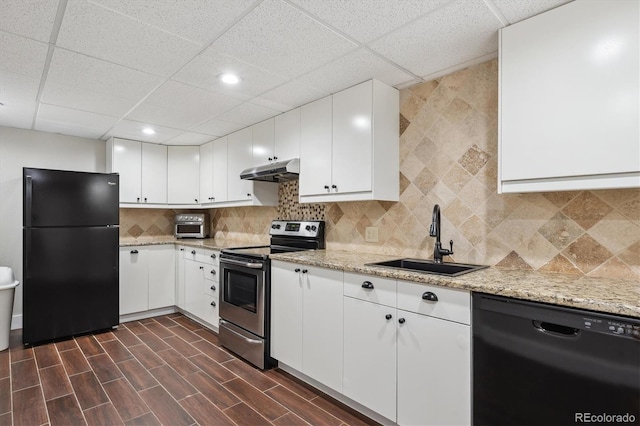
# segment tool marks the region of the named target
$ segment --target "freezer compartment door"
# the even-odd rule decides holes
[[[119,320],[118,241],[118,228],[108,227],[96,227],[94,228],[62,228],[24,229],[24,270],[23,339],[24,343],[32,343],[104,329],[117,325]]]
[[[28,227],[63,227],[113,225],[119,224],[119,176],[115,174],[107,174],[23,168],[24,209],[23,226]]]

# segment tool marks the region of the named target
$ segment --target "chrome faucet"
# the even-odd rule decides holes
[[[454,254],[453,249],[453,240],[450,240],[450,249],[443,249],[440,241],[441,235],[441,217],[440,208],[437,203],[434,207],[432,215],[432,222],[430,228],[429,235],[432,237],[436,237],[436,240],[434,248],[434,263],[443,263],[443,255],[450,255]]]

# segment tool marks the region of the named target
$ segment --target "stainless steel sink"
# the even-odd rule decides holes
[[[456,263],[436,263],[430,260],[410,259],[399,259],[395,260],[367,264],[366,266],[376,266],[426,273],[439,275],[452,276],[458,276],[489,267],[484,265],[479,265]]]

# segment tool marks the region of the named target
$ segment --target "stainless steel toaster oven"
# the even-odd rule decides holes
[[[200,214],[189,213],[185,214],[179,214],[175,216],[175,238],[205,238],[209,236],[210,229],[209,218],[207,214]]]

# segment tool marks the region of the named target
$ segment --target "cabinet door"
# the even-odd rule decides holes
[[[274,153],[274,120],[273,118],[257,124],[251,127],[252,131],[252,145],[253,165],[256,166],[264,165],[273,161]]]
[[[301,196],[326,194],[331,185],[332,131],[332,97],[329,96],[301,107],[300,171],[299,184],[299,192]]]
[[[405,318],[405,322],[399,325],[398,336],[398,362],[397,367],[398,399],[398,425],[459,425],[471,423],[471,373],[471,335],[469,326],[436,318],[398,310],[398,316]]]
[[[201,319],[213,326],[218,327],[219,321],[219,314],[218,299],[208,294],[204,294],[202,300],[203,305],[202,308],[202,315]]]
[[[368,81],[333,95],[333,100],[332,183],[332,192],[344,193],[351,192],[371,191],[372,187],[372,115],[373,85],[372,81]]]
[[[227,145],[227,138],[226,136],[213,141],[213,189],[212,196],[214,202],[223,202],[228,200],[227,184],[228,180]]]
[[[146,249],[148,256],[149,277],[148,298],[148,309],[154,309],[176,305],[175,292],[175,267],[176,265],[174,248],[169,246],[151,246]]]
[[[168,146],[168,204],[195,204],[199,203],[199,146]]]
[[[204,315],[203,295],[204,279],[204,272],[205,264],[186,259],[185,260],[185,310],[195,316],[202,319]]]
[[[199,146],[199,157],[200,177],[199,181],[200,195],[199,195],[201,204],[213,202],[213,141]]]
[[[389,419],[394,421],[396,417],[396,309],[356,299],[344,297],[344,362],[343,393],[348,397],[364,405]]]
[[[275,117],[275,156],[274,160],[279,161],[287,160],[300,157],[300,136],[301,138],[300,127],[301,114],[300,107]]]
[[[238,201],[250,199],[252,195],[252,181],[239,179],[241,172],[252,165],[252,128],[247,128],[228,135],[228,145],[227,149],[228,165],[228,201]]]
[[[639,186],[640,158],[640,108],[639,27],[640,3],[636,1],[580,1],[570,3],[502,29],[500,48],[500,161],[501,189],[505,192],[520,192],[609,188]],[[602,176],[600,182],[594,177],[598,175]]]
[[[302,267],[288,263],[272,261],[271,279],[271,356],[285,364],[299,371],[303,371],[302,358],[302,331],[303,327],[302,308],[302,284],[301,273],[294,271]]]
[[[148,310],[148,258],[146,249],[141,247],[121,247],[119,253],[119,293],[120,315],[131,314],[129,313],[140,312]]]
[[[136,203],[141,201],[141,157],[142,153],[141,142],[113,138],[112,165],[110,172],[117,172],[120,176],[119,180],[120,184],[120,203]]]
[[[141,143],[142,159],[142,171],[141,175],[142,197],[142,202],[147,203],[154,203],[167,204],[167,146],[147,143]]]
[[[182,309],[185,309],[185,261],[184,257],[185,247],[176,247],[175,252],[175,268],[176,276],[175,274],[176,286],[175,290],[176,306]]]
[[[302,274],[303,286],[303,331],[302,335],[303,359],[303,373],[337,391],[342,392],[343,360],[343,271],[303,266],[301,272],[308,271]]]

